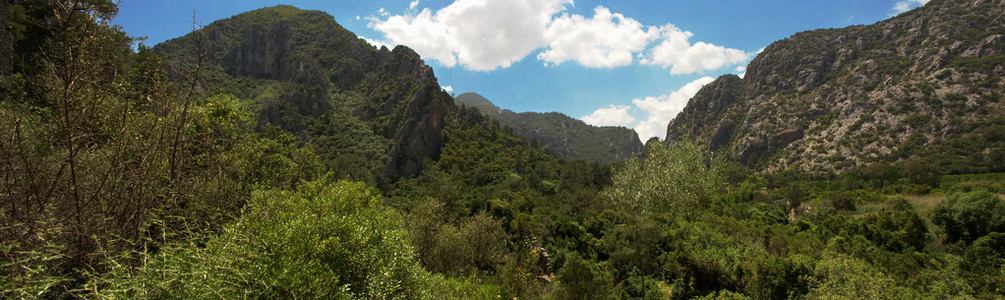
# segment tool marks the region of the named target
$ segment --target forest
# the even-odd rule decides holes
[[[358,299],[1001,299],[1005,288],[1005,170],[968,174],[946,169],[922,157],[862,165],[840,172],[816,173],[757,170],[704,149],[693,141],[648,142],[641,157],[608,164],[559,158],[473,109],[448,103],[444,109],[439,154],[425,158],[415,176],[388,174],[386,155],[398,147],[393,129],[405,104],[382,106],[367,96],[376,93],[394,94],[380,80],[421,91],[406,74],[362,77],[354,86],[319,99],[329,107],[320,113],[273,101],[319,94],[295,81],[233,75],[208,59],[214,47],[197,33],[157,52],[110,23],[117,13],[116,0],[5,1],[0,66],[0,298],[23,299],[239,299],[243,298]],[[988,139],[1001,141],[1001,127],[997,127]]]

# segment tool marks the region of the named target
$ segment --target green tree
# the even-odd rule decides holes
[[[564,264],[557,274],[558,282],[553,293],[559,299],[609,299],[612,287],[610,279],[611,275],[604,267],[596,262],[580,257],[578,253],[572,252],[566,256]]]
[[[673,214],[688,215],[707,207],[713,197],[723,185],[723,179],[718,170],[718,162],[703,155],[695,144],[687,142],[672,145],[650,142],[645,159],[633,159],[627,162],[613,174],[613,186],[605,192],[612,206],[647,215]]]
[[[911,183],[928,186],[934,188],[939,186],[942,171],[939,166],[928,159],[917,159],[909,161],[905,164],[905,171],[907,178]]]
[[[953,242],[960,241],[971,242],[991,232],[1005,232],[1005,200],[998,196],[985,190],[980,190],[971,192],[963,192],[951,194],[933,209],[932,222],[944,229],[948,241]]]
[[[969,278],[972,286],[976,289],[992,295],[996,295],[1000,296],[1005,293],[1005,233],[995,232],[977,239],[967,250],[964,256],[962,266]]]

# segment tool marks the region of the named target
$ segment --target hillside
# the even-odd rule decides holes
[[[528,112],[518,113],[500,108],[487,99],[475,93],[464,93],[454,98],[458,105],[476,108],[485,116],[493,120],[497,120],[501,125],[512,128],[514,132],[530,140],[536,140],[538,144],[560,157],[582,159],[595,162],[606,163],[620,161],[637,156],[643,152],[644,145],[640,141],[634,130],[621,127],[598,127],[590,125],[557,112],[545,113]]]
[[[280,5],[244,13],[212,23],[188,35],[158,44],[153,51],[176,64],[193,64],[198,56],[191,49],[203,49],[206,70],[205,89],[231,93],[243,99],[255,99],[254,107],[258,112],[258,128],[275,126],[297,134],[305,140],[322,146],[322,154],[333,160],[346,157],[350,159],[382,162],[381,166],[371,166],[375,173],[380,173],[377,167],[383,167],[383,175],[393,178],[418,175],[424,159],[437,157],[442,145],[441,135],[447,110],[452,102],[450,96],[441,90],[433,73],[410,48],[399,46],[392,50],[377,49],[336,23],[333,17],[320,11],[301,10],[291,6]]]
[[[933,0],[925,6],[872,25],[802,32],[770,45],[750,63],[744,78],[725,76],[706,86],[692,98],[685,109],[668,125],[667,140],[693,139],[705,148],[758,169],[779,171],[792,170],[819,173],[843,170],[872,163],[893,163],[918,160],[935,162],[946,171],[959,173],[999,171],[1005,169],[1005,108],[1003,101],[1005,68],[1005,1],[949,1]]]
[[[883,166],[878,174],[857,172],[815,177],[791,172],[749,172],[701,150],[694,142],[647,143],[644,156],[613,165],[558,158],[471,107],[454,105],[427,68],[409,48],[375,49],[340,27],[327,14],[280,5],[235,16],[156,47],[132,46],[133,39],[112,22],[119,2],[107,0],[68,1],[26,0],[0,5],[19,34],[0,33],[11,44],[9,64],[0,73],[0,221],[0,293],[1,299],[510,299],[1002,299],[1005,292],[1005,173],[941,175],[920,161]],[[713,122],[736,111],[751,83],[732,75],[708,86],[679,121]],[[973,139],[971,144],[933,145],[968,152],[983,140]],[[714,139],[719,151],[735,146],[730,134]],[[977,105],[994,116],[1001,115],[997,101]],[[488,114],[500,112],[490,101],[475,98]],[[954,167],[977,167],[1002,161],[995,159]],[[1001,135],[979,135],[998,143]]]

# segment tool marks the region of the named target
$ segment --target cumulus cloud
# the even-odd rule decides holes
[[[652,65],[658,65],[671,69],[671,74],[686,74],[706,70],[712,70],[720,68],[728,64],[740,63],[749,60],[749,56],[742,50],[728,48],[704,42],[690,43],[689,39],[693,34],[688,31],[684,31],[673,25],[669,24],[661,27],[662,41],[650,50],[647,57],[643,58],[642,63]]]
[[[449,86],[443,86],[441,87],[444,91],[448,93],[452,93],[454,90],[452,86],[448,85]]]
[[[606,108],[599,109],[590,115],[580,118],[586,123],[599,126],[623,126],[634,129],[638,133],[640,140],[645,141],[653,137],[665,139],[667,125],[676,115],[682,111],[692,97],[699,91],[701,87],[715,80],[706,76],[688,83],[676,90],[671,90],[668,94],[648,97],[633,100],[634,107],[612,105]],[[631,111],[645,115],[644,119],[638,120],[630,115]]]
[[[470,70],[487,71],[507,67],[548,44],[544,34],[553,16],[563,9],[572,0],[517,0],[507,1],[457,0],[448,6],[435,12],[425,8],[416,15],[395,15],[383,20],[375,18],[371,19],[370,27],[385,34],[388,40],[411,47],[423,56],[437,60],[446,67],[452,67],[459,64]]]
[[[419,2],[418,0],[414,0],[409,3],[409,10],[414,9],[418,6]]]
[[[904,1],[899,1],[894,4],[893,11],[892,15],[900,14],[916,7],[926,5],[930,0],[906,0]]]
[[[655,97],[647,97],[643,99],[636,99],[632,102],[637,108],[646,112],[648,117],[634,128],[639,135],[644,141],[652,137],[665,138],[666,128],[668,124],[677,114],[681,112],[688,102],[699,90],[703,86],[713,81],[715,79],[706,76],[693,81],[676,90],[672,91],[668,94]]]
[[[605,7],[599,6],[594,9],[594,16],[588,19],[580,15],[570,15],[566,14],[554,19],[545,32],[545,37],[550,41],[548,49],[538,55],[538,59],[547,63],[560,64],[566,61],[573,60],[584,66],[597,68],[630,65],[633,61],[634,54],[643,50],[651,41],[659,36],[659,30],[655,27],[650,27],[644,30],[643,25],[634,19],[628,18],[619,13],[613,13]]]
[[[571,61],[590,68],[610,68],[634,64],[637,56],[641,63],[669,68],[672,74],[684,74],[717,69],[727,65],[740,63],[749,59],[749,55],[743,51],[700,41],[692,43],[689,39],[693,34],[682,30],[671,24],[660,26],[646,26],[636,20],[597,5],[591,18],[564,12],[573,0],[518,0],[498,1],[476,0],[456,0],[448,6],[438,10],[423,9],[416,13],[417,1],[410,2],[410,9],[406,14],[388,16],[384,10],[379,11],[378,17],[370,17],[369,27],[384,34],[388,42],[407,45],[427,59],[432,59],[449,68],[458,65],[470,70],[489,71],[510,66],[536,51],[540,51],[535,57],[547,65],[555,65]]]
[[[608,107],[599,109],[587,116],[584,116],[580,118],[583,122],[596,126],[631,126],[636,123],[636,119],[629,114],[630,106],[624,105],[615,106],[613,104]]]

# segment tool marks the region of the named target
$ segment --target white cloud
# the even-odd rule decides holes
[[[746,68],[746,66],[737,66],[735,69],[738,75],[741,79],[745,76]]]
[[[716,69],[749,60],[750,55],[742,51],[699,41],[692,44],[689,39],[693,34],[670,24],[659,26],[646,26],[636,20],[601,6],[595,7],[593,17],[563,13],[573,0],[456,0],[448,6],[438,10],[423,9],[417,13],[413,10],[419,5],[417,0],[410,2],[409,13],[390,16],[382,8],[377,17],[370,17],[368,26],[384,34],[388,42],[410,46],[425,59],[432,59],[449,68],[459,65],[470,70],[489,71],[510,66],[536,51],[540,51],[535,58],[547,64],[555,65],[571,61],[590,68],[608,68],[629,65],[638,57],[643,64],[658,65],[671,69],[671,74],[684,74]]]
[[[692,45],[688,40],[693,34],[687,31],[683,31],[671,24],[660,27],[663,41],[648,52],[648,56],[643,58],[642,63],[652,65],[659,65],[665,68],[671,68],[671,73],[675,75],[693,73],[701,71],[718,69],[728,64],[736,64],[749,60],[748,54],[743,51],[703,42],[698,42]]]
[[[608,107],[599,109],[587,116],[584,116],[580,118],[583,122],[596,126],[630,126],[636,123],[636,119],[627,112],[632,108],[626,105],[617,106],[611,105]]]
[[[702,77],[687,84],[679,89],[672,91],[668,94],[655,97],[647,97],[643,99],[637,99],[633,100],[633,104],[638,108],[646,112],[649,116],[634,127],[642,140],[647,140],[651,137],[665,138],[666,128],[668,124],[677,114],[681,112],[691,98],[699,91],[701,87],[713,81],[713,77]]]
[[[444,91],[448,93],[452,93],[454,91],[453,87],[448,85],[449,86],[443,86],[441,87]]]
[[[428,9],[424,9],[416,15],[396,15],[383,20],[371,19],[370,27],[385,34],[388,40],[411,47],[424,57],[435,59],[448,68],[459,64],[468,69],[486,71],[507,67],[548,44],[544,34],[552,16],[563,10],[566,3],[571,3],[571,0],[515,0],[509,1],[457,0],[448,6],[433,13]]]
[[[895,3],[893,9],[892,7],[893,13],[890,15],[896,15],[907,11],[916,7],[922,6],[928,3],[930,0],[906,0],[904,1],[899,1]]]
[[[437,59],[443,66],[452,67],[458,62],[452,48],[456,42],[444,26],[433,19],[430,9],[423,9],[417,16],[393,16],[381,23],[371,23],[370,26],[379,31],[383,32],[390,42],[397,44],[405,44],[412,48],[426,58]]]
[[[599,6],[594,9],[594,18],[588,19],[580,15],[571,15],[565,14],[553,20],[545,33],[545,37],[550,41],[548,49],[537,56],[539,60],[553,64],[560,64],[566,61],[573,60],[584,66],[598,68],[630,65],[633,61],[633,54],[642,51],[651,41],[659,36],[658,28],[652,26],[643,31],[643,25],[634,19],[624,17],[621,13],[613,13],[603,6]]]
[[[671,90],[669,94],[632,100],[634,107],[612,105],[606,108],[599,109],[590,115],[582,117],[581,120],[589,124],[600,126],[623,126],[634,129],[638,133],[640,140],[645,141],[653,137],[664,139],[667,125],[676,115],[682,111],[692,97],[705,85],[715,80],[706,76],[688,83],[676,90]],[[638,120],[629,113],[635,112],[647,115],[644,119]]]
[[[409,10],[414,9],[418,6],[419,2],[418,0],[414,0],[409,3]]]

